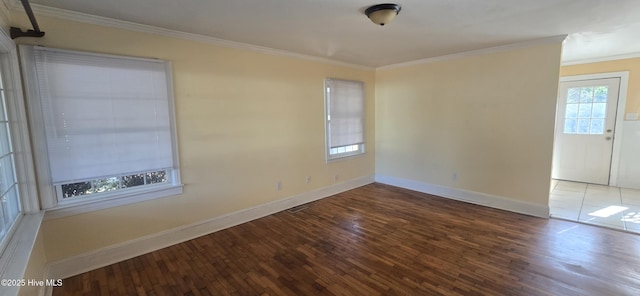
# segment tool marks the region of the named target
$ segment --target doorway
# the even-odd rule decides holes
[[[620,82],[620,78],[615,77],[611,78],[567,81],[560,81],[556,117],[556,125],[554,145],[554,154],[552,174],[553,179],[604,185],[609,185],[615,128]]]
[[[624,216],[633,212],[633,217],[640,211],[637,207],[640,191],[630,191],[616,187],[617,183],[621,144],[616,138],[622,138],[624,114],[628,81],[628,72],[607,73],[562,77],[559,85],[554,146],[551,189],[549,202],[551,217],[599,225],[631,231],[640,231],[632,226],[638,225],[635,220],[633,224],[620,220],[631,218]],[[635,205],[629,207],[629,202]]]
[[[623,124],[629,76],[629,72],[615,72],[561,77],[559,86],[553,156],[552,179],[613,186],[617,186],[617,182],[621,147],[621,141],[617,140],[623,133]]]

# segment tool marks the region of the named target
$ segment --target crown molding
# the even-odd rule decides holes
[[[634,53],[615,55],[603,57],[584,59],[574,60],[563,62],[561,64],[562,66],[566,66],[584,64],[603,62],[626,59],[639,58],[640,58],[640,52],[636,52]]]
[[[372,67],[338,61],[326,58],[302,54],[239,42],[232,41],[196,34],[179,31],[94,15],[60,9],[38,4],[30,4],[35,14],[44,16],[90,24],[169,37],[215,45],[230,48],[252,51],[272,55],[289,57],[304,60],[337,65],[366,70],[384,70],[437,62],[473,56],[500,52],[544,44],[563,42],[568,35],[560,35],[526,41],[482,49],[463,52],[435,57],[377,67]],[[562,66],[592,63],[640,57],[640,52],[635,53],[561,62]],[[3,4],[11,11],[25,12],[18,0],[2,0]]]
[[[257,52],[270,55],[282,56],[322,63],[331,64],[365,70],[374,70],[375,68],[361,65],[338,61],[326,58],[296,53],[244,43],[232,41],[201,35],[147,25],[126,21],[77,12],[36,4],[31,4],[32,10],[38,15],[102,26],[157,35],[215,45],[224,47]],[[24,12],[23,8],[17,4],[18,0],[1,0],[6,2],[14,2],[14,7],[9,9],[16,11]]]
[[[517,49],[525,48],[538,45],[557,43],[562,43],[568,35],[558,35],[549,37],[536,39],[515,43],[499,46],[463,52],[417,60],[408,62],[389,65],[376,68],[376,70],[385,70],[417,65],[428,64],[443,61],[468,57],[488,54],[502,52]]]

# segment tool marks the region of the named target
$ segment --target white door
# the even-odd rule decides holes
[[[557,179],[608,185],[610,173],[616,112],[617,108],[620,79],[616,78],[564,82],[560,83],[557,109],[552,178]]]

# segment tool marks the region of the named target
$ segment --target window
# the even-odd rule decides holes
[[[43,139],[34,144],[47,156],[37,162],[37,170],[42,179],[49,182],[43,186],[52,188],[54,200],[50,205],[62,205],[98,199],[126,197],[177,186],[179,182],[170,69],[169,63],[165,61],[96,54],[21,45],[21,51],[29,95],[32,125],[36,127],[35,137]]]
[[[5,238],[14,224],[21,214],[21,209],[18,189],[18,185],[16,177],[14,159],[14,153],[12,148],[10,130],[10,123],[7,116],[6,107],[6,100],[3,75],[5,73],[0,73],[0,241],[4,241]]]
[[[566,134],[603,134],[605,125],[606,113],[608,90],[608,86],[592,86],[588,87],[568,88],[564,132]]]
[[[167,170],[162,170],[160,171],[149,172],[145,173],[97,179],[88,181],[75,183],[66,183],[56,188],[62,191],[56,194],[63,199],[67,199],[81,197],[88,194],[99,193],[145,185],[167,183]]]
[[[333,79],[325,79],[326,128],[327,156],[327,160],[356,155],[364,153],[364,87],[363,82]]]
[[[43,213],[40,208],[35,180],[31,147],[19,70],[18,56],[15,44],[4,30],[0,29],[0,179],[1,185],[0,200],[0,279],[18,279],[25,278],[25,272],[43,217]],[[10,287],[2,286],[0,294],[6,295],[18,295],[19,287]]]

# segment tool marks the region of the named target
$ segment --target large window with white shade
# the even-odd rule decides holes
[[[325,82],[326,127],[327,160],[330,160],[364,153],[364,82],[327,78]]]
[[[149,191],[160,191],[164,188],[179,186],[170,64],[166,61],[96,54],[40,47],[20,46],[28,89],[31,116],[38,117],[32,121],[42,138],[36,145],[46,156],[46,161],[38,161],[38,174],[45,177],[53,188],[58,205],[74,202],[139,194]]]

